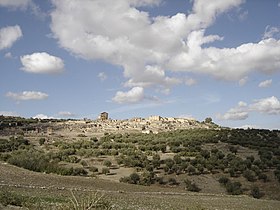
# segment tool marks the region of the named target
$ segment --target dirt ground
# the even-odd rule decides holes
[[[28,196],[55,197],[57,198],[69,195],[70,191],[81,193],[99,192],[105,194],[106,198],[110,200],[114,207],[113,209],[141,209],[145,210],[152,209],[243,209],[245,210],[252,209],[256,210],[261,209],[280,209],[280,201],[262,199],[258,200],[247,196],[231,196],[223,194],[195,193],[191,193],[179,188],[174,188],[168,187],[164,188],[155,186],[149,187],[119,183],[106,180],[89,177],[66,177],[57,175],[36,173],[0,162],[0,187]],[[204,182],[210,181],[206,176]]]

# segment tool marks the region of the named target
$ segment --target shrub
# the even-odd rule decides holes
[[[259,180],[263,180],[263,182],[267,182],[268,180],[268,178],[266,174],[262,173],[260,174],[259,174],[258,178]]]
[[[226,185],[226,189],[229,194],[234,195],[238,195],[242,194],[242,191],[241,186],[242,186],[240,182],[235,182],[231,183],[233,182],[228,182]]]
[[[103,167],[101,173],[106,175],[110,173],[110,169],[106,167],[104,169]]]
[[[94,172],[98,172],[98,168],[93,166],[91,166],[90,168],[89,166],[89,171]]]
[[[254,171],[250,170],[249,171],[248,169],[244,171],[243,175],[247,180],[251,182],[255,181],[255,175]]]
[[[72,174],[72,175],[77,176],[83,176],[87,175],[87,171],[82,168],[74,168]]]
[[[111,161],[107,160],[106,159],[103,163],[103,165],[107,167],[111,167],[112,165]]]
[[[193,174],[197,171],[196,170],[194,166],[190,165],[187,167],[187,170],[188,174],[192,175]]]
[[[81,165],[85,167],[88,166],[87,162],[84,160],[83,159],[80,163]]]
[[[189,179],[185,179],[187,180],[184,180],[185,186],[186,184],[186,189],[189,191],[194,192],[198,192],[202,190],[193,182],[192,183]]]
[[[62,205],[61,208],[62,209],[72,209],[76,210],[83,209],[110,210],[114,209],[112,205],[108,200],[104,199],[104,195],[97,193],[85,196],[79,195],[81,196],[76,196],[71,190],[72,197],[68,203]]]
[[[172,185],[178,185],[178,183],[176,179],[174,178],[169,178],[168,181],[169,184]]]
[[[130,183],[133,184],[138,184],[140,180],[140,176],[136,173],[132,173],[129,177],[130,179]]]
[[[251,196],[253,196],[255,198],[259,199],[260,198],[264,195],[260,192],[259,187],[255,186],[254,185],[251,189],[251,194],[250,192]]]
[[[46,139],[44,138],[40,138],[39,140],[39,144],[42,145],[45,143]]]
[[[0,194],[0,203],[5,206],[9,205],[18,206],[24,206],[22,205],[26,202],[26,198],[20,195],[4,190],[2,191],[1,189]]]
[[[224,185],[225,185],[230,181],[227,177],[223,176],[219,178],[219,183],[223,184]]]

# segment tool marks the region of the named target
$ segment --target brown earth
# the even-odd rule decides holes
[[[57,198],[70,196],[70,190],[79,193],[90,193],[98,191],[106,196],[106,199],[110,200],[114,207],[113,209],[144,209],[205,209],[252,209],[256,210],[261,209],[280,209],[280,201],[262,199],[258,200],[244,195],[242,196],[231,196],[223,194],[197,193],[190,193],[180,188],[162,187],[152,186],[148,187],[114,182],[90,177],[80,177],[62,176],[50,174],[45,174],[33,172],[0,162],[0,187],[15,192],[28,196]],[[208,183],[210,181],[208,177],[204,177],[204,181]]]

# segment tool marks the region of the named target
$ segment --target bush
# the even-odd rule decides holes
[[[178,183],[176,179],[174,178],[169,178],[168,181],[169,184],[172,185],[178,185]]]
[[[110,173],[110,169],[106,167],[104,169],[103,167],[101,173],[106,175]]]
[[[187,180],[184,180],[185,186],[186,184],[186,189],[189,191],[194,192],[198,192],[202,190],[193,182],[192,183],[189,179],[185,179]]]
[[[87,175],[88,172],[82,168],[74,168],[72,174],[72,175],[77,176],[83,176]]]
[[[253,186],[251,189],[251,193],[250,193],[253,197],[258,199],[262,197],[263,195],[260,191],[258,187],[257,186]]]
[[[130,179],[130,183],[133,184],[138,184],[140,180],[140,176],[136,173],[132,173],[129,177]]]
[[[83,159],[80,163],[81,165],[85,167],[88,166],[87,162],[84,160]]]
[[[112,210],[113,208],[111,202],[104,198],[104,195],[97,193],[92,194],[87,196],[81,195],[78,196],[76,195],[71,191],[72,197],[68,203],[62,205],[60,209],[72,209],[77,210],[82,209],[86,209],[105,210]]]
[[[235,182],[231,183],[233,182],[228,182],[226,185],[226,189],[229,194],[234,195],[238,195],[242,194],[242,191],[241,186],[242,186],[240,182]]]
[[[46,139],[44,138],[40,138],[39,141],[39,145],[43,145],[45,143]]]
[[[93,166],[91,166],[90,168],[89,166],[89,171],[94,172],[98,172],[98,168]]]
[[[2,191],[0,191],[0,204],[4,205],[5,206],[9,205],[18,206],[24,206],[22,205],[26,202],[26,198],[20,195],[4,190]]]
[[[222,185],[226,185],[230,180],[226,177],[224,176],[219,178],[219,183],[224,184]]]
[[[255,175],[254,171],[250,170],[249,171],[248,169],[244,171],[243,175],[247,180],[251,182],[255,181]]]
[[[111,161],[107,160],[106,159],[103,163],[103,165],[107,167],[111,167],[112,165]]]
[[[268,180],[268,178],[266,174],[262,173],[260,174],[259,174],[258,178],[259,180],[263,180],[263,182],[267,182]]]
[[[195,173],[196,171],[195,167],[191,165],[190,164],[187,168],[187,171],[189,175],[191,175]]]

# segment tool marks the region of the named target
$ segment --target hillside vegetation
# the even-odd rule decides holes
[[[59,175],[97,178],[120,184],[125,183],[133,188],[137,185],[149,186],[150,189],[162,189],[177,192],[194,192],[201,196],[206,193],[227,195],[245,195],[256,198],[280,200],[280,132],[276,130],[272,131],[259,129],[197,129],[177,130],[155,134],[127,133],[123,134],[115,133],[105,133],[101,138],[93,135],[79,134],[70,138],[53,134],[37,135],[35,136],[24,132],[17,135],[18,124],[16,129],[12,126],[8,127],[10,133],[13,128],[15,135],[9,136],[3,134],[0,140],[0,158],[4,162],[36,172],[57,174]]]

